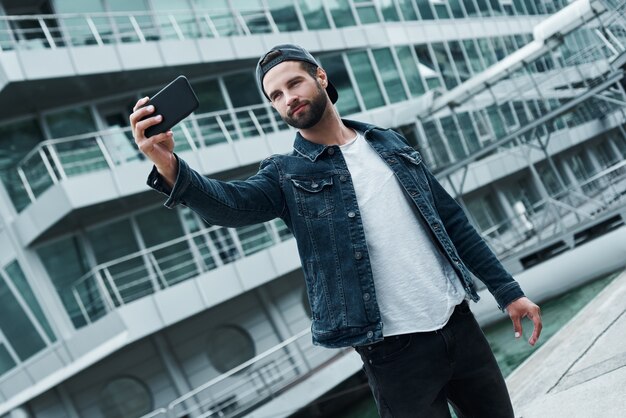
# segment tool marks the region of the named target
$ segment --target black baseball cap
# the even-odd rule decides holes
[[[257,81],[264,95],[269,99],[263,88],[263,79],[269,70],[281,63],[285,61],[303,61],[321,67],[321,66],[309,52],[300,46],[293,44],[281,44],[274,47],[261,57],[258,62],[256,68],[256,73]],[[332,83],[329,80],[326,90],[330,99],[333,104],[338,100],[338,92]],[[278,53],[274,58],[268,62],[261,65],[261,63],[268,55],[276,50]]]

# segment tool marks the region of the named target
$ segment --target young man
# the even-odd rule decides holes
[[[257,65],[256,76],[264,94],[287,123],[298,129],[292,153],[265,158],[256,174],[245,181],[224,182],[202,177],[174,154],[172,132],[145,138],[144,129],[159,122],[159,115],[137,122],[155,110],[141,107],[148,98],[140,99],[130,119],[137,145],[155,164],[147,184],[168,196],[165,206],[172,207],[180,203],[192,208],[211,224],[240,226],[281,217],[296,238],[312,311],[312,334],[314,343],[328,347],[354,346],[360,355],[381,417],[449,417],[447,402],[451,402],[459,417],[513,417],[513,413],[504,380],[486,341],[469,308],[467,300],[479,300],[469,271],[481,279],[513,321],[516,337],[521,336],[521,318],[528,315],[535,327],[529,343],[535,345],[542,328],[539,307],[530,301],[467,220],[461,208],[425,167],[421,157],[398,133],[363,123],[341,119],[333,106],[339,94],[311,54],[297,45],[278,45],[262,57]]]

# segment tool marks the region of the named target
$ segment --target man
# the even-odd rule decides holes
[[[328,347],[354,346],[361,357],[381,417],[449,417],[448,400],[460,417],[513,417],[506,385],[486,341],[468,306],[467,299],[478,300],[470,271],[484,282],[502,309],[506,309],[512,320],[517,338],[522,334],[521,318],[528,315],[536,325],[529,341],[534,346],[542,327],[539,308],[528,299],[468,221],[460,207],[425,167],[421,157],[399,134],[367,124],[341,119],[333,106],[339,94],[311,54],[296,45],[277,45],[260,59],[255,70],[260,88],[286,122],[297,129],[293,152],[264,159],[257,174],[244,181],[223,182],[202,177],[173,153],[174,144],[171,132],[145,138],[144,129],[160,121],[159,115],[138,121],[155,110],[141,107],[148,98],[140,100],[130,118],[137,146],[155,163],[147,184],[169,196],[164,205],[172,207],[179,203],[192,208],[211,224],[238,226],[266,221],[281,217],[296,238],[312,311],[312,334],[314,343]]]

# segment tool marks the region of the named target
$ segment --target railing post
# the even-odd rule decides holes
[[[38,17],[37,20],[49,44],[51,49],[56,49],[57,47],[53,37],[52,36],[49,30],[42,17]]]
[[[115,164],[111,156],[106,148],[102,139],[101,136],[96,136],[95,140],[106,162],[110,169],[110,170],[114,170],[115,168]]]
[[[20,178],[28,196],[31,201],[31,202],[35,202],[36,198],[29,184],[22,167],[18,167],[18,175]]]
[[[168,14],[168,18],[179,40],[184,40],[185,38],[183,33],[175,18],[172,14]]]
[[[118,303],[121,307],[124,303],[123,299],[120,293],[108,268],[104,268],[104,274],[108,283],[112,290],[116,298]]]
[[[265,135],[264,131],[255,114],[253,110],[249,108],[248,113],[248,114],[256,128],[260,137]]]
[[[103,46],[104,44],[100,35],[95,25],[95,24],[90,16],[85,16],[85,19],[95,40],[98,45],[99,46]]]
[[[95,274],[96,281],[97,285],[100,290],[105,307],[107,311],[111,311],[115,309],[115,305],[107,289],[101,274],[100,270],[96,270],[94,274]]]
[[[157,276],[160,281],[163,288],[165,288],[169,287],[169,285],[157,261],[152,252],[151,252],[147,254],[147,255]]]
[[[188,143],[190,147],[193,151],[197,151],[199,149],[198,148],[193,140],[193,139],[189,130],[185,124],[186,123],[181,123],[180,126],[184,136]]]
[[[51,179],[54,184],[58,184],[58,180],[50,163],[42,148],[38,149],[38,153]]]
[[[92,322],[78,293],[75,287],[73,287],[72,290],[74,297],[81,312],[87,323],[89,324]]]
[[[128,16],[130,22],[141,43],[145,43],[146,41],[145,37],[134,15],[129,15],[131,16]]]
[[[46,147],[54,164],[58,171],[60,178],[60,180],[64,180],[67,179],[67,176],[55,148],[54,148],[53,144],[47,144]]]
[[[214,23],[208,14],[204,14],[203,17],[205,20],[207,24],[207,25],[215,38],[219,38],[221,36],[220,35]]]

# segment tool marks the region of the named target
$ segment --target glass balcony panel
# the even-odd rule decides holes
[[[106,304],[101,289],[97,286],[95,275],[89,275],[86,279],[74,286],[74,292],[75,297],[74,302],[69,308],[66,303],[66,309],[75,327],[79,328],[87,324],[87,320],[92,322],[104,316],[107,312]]]
[[[199,37],[200,32],[196,20],[194,12],[190,10],[190,6],[187,0],[152,0],[151,3],[155,13],[154,18],[159,30],[160,37],[163,39],[180,39],[181,37],[185,39],[191,39]]]
[[[118,41],[123,43],[130,42],[135,42],[139,41],[139,37],[132,23],[131,17],[135,19],[140,29],[142,34],[146,40],[157,40],[157,34],[156,27],[152,18],[145,12],[136,12],[139,11],[150,10],[145,0],[107,0],[108,9],[112,12],[117,13],[110,17],[117,37]],[[116,12],[125,12],[119,14]]]
[[[302,30],[296,11],[293,0],[267,0],[268,5],[273,19],[277,27],[280,32],[297,31]]]
[[[206,117],[198,117],[197,122],[204,147],[227,141],[227,139],[219,124],[216,116],[210,116]],[[229,114],[224,116],[230,118]]]
[[[399,73],[394,61],[391,51],[387,48],[384,48],[372,51],[379,73],[388,96],[391,103],[407,100],[407,97],[400,79]]]
[[[431,5],[430,0],[415,0],[421,19],[426,20],[431,20],[435,19],[435,17],[431,8]]]
[[[80,140],[57,143],[54,148],[65,173],[69,177],[106,169],[108,166],[103,154],[95,138],[86,138]]]
[[[348,0],[325,0],[331,15],[336,28],[339,28],[351,26],[355,26],[356,22],[355,18],[352,13]]]
[[[241,132],[244,138],[248,138],[258,136],[261,134],[257,128],[248,110],[244,111],[240,111],[235,113]]]
[[[504,13],[502,7],[499,1],[500,0],[489,0],[489,3],[491,7],[493,14],[497,16],[505,14]]]
[[[135,143],[131,132],[127,129],[115,126],[110,128],[107,132],[101,135],[102,141],[114,164],[118,165],[134,161],[139,161],[142,159],[142,155],[139,151]]]
[[[487,3],[487,0],[477,0],[477,4],[482,17],[488,16],[491,16],[491,12]]]
[[[376,10],[375,6],[355,6],[361,23],[362,24],[378,23],[379,19]]]
[[[37,254],[53,284],[66,310],[72,319],[76,327],[81,326],[85,323],[83,318],[77,301],[72,292],[72,287],[76,279],[81,277],[86,274],[90,267],[86,263],[87,258],[84,252],[83,246],[76,236],[69,236],[69,237],[43,244],[36,249]],[[89,285],[84,285],[86,291],[92,289]],[[87,298],[83,300],[92,300]]]
[[[384,21],[390,22],[401,21],[397,11],[393,0],[379,0],[375,2],[379,4],[379,5]]]
[[[347,71],[345,67],[342,55],[333,55],[329,56],[325,56],[320,59],[322,66],[326,70],[330,80],[332,81],[338,92],[339,98],[336,105],[341,115],[346,115],[358,112],[361,110],[356,97],[355,91]]]
[[[324,29],[330,28],[330,25],[323,7],[323,3],[322,0],[297,0],[306,25],[309,30]]]
[[[242,257],[235,244],[229,232],[226,228],[220,228],[215,230],[209,231],[209,235],[223,264],[226,264],[234,261]]]
[[[366,107],[368,109],[379,107],[385,104],[383,96],[381,92],[367,53],[365,52],[353,52],[347,54],[350,64],[356,80],[358,80],[357,84]]]
[[[198,275],[202,272],[199,268],[190,249],[188,242],[184,241],[179,243],[171,245],[165,248],[153,251],[152,254],[158,265],[160,272],[156,274],[162,274],[165,281],[168,285],[173,285]]]
[[[467,13],[468,17],[479,17],[480,15],[475,3],[474,0],[463,0],[463,4]]]
[[[14,49],[14,34],[9,24],[9,21],[4,19],[4,17],[0,15],[0,51],[8,51]]]
[[[113,284],[121,300],[117,300],[117,296],[113,291],[109,282],[107,280],[107,288],[116,306],[120,303],[125,304],[133,301],[153,293],[154,289],[153,280],[157,280],[157,273],[149,270],[146,266],[146,260],[140,257],[136,257],[129,260],[117,263],[109,267],[103,271],[103,275],[109,275]],[[160,281],[160,285],[164,284]]]
[[[24,274],[24,273],[16,259],[5,267],[5,272],[23,299],[27,306],[33,314],[45,332],[49,340],[53,342],[56,341],[56,337],[42,309],[40,304],[32,290],[32,289]]]
[[[215,27],[216,30],[220,36],[225,37],[244,34],[239,24],[234,17],[230,12],[210,12],[209,15],[210,19]]]
[[[491,38],[491,41],[494,47],[495,53],[498,61],[502,60],[507,54],[506,48],[505,47],[501,39],[499,38]]]
[[[52,178],[39,153],[35,153],[30,158],[23,162],[20,167],[24,173],[25,179],[32,192],[35,197],[38,197],[50,187],[54,184]]]
[[[504,122],[501,117],[496,105],[492,105],[487,107],[486,111],[490,122],[494,132],[495,138],[496,139],[502,138],[506,135],[506,131]]]
[[[513,0],[513,3],[514,9],[517,15],[526,15],[528,14],[524,6],[523,0]]]
[[[535,15],[539,14],[535,6],[534,1],[530,0],[523,0],[527,13],[531,15]]]
[[[445,4],[442,4],[437,1],[433,1],[431,0],[437,16],[437,18],[442,19],[449,19],[450,15],[447,8]]]
[[[292,233],[289,230],[287,226],[282,219],[278,218],[273,221],[276,227],[276,229],[281,240],[282,241],[284,241],[288,239],[293,237]]]
[[[266,224],[258,224],[236,228],[239,239],[245,255],[248,256],[271,246],[274,244]]]
[[[0,376],[2,375],[16,366],[15,362],[8,351],[4,343],[0,343]]]
[[[397,0],[402,14],[403,20],[408,21],[413,21],[418,20],[418,18],[412,3],[412,0]]]
[[[452,12],[453,17],[456,18],[463,18],[465,17],[462,6],[461,5],[460,0],[448,0],[448,3]]]
[[[46,347],[45,342],[31,321],[2,276],[0,276],[0,328],[4,336],[13,349],[16,353],[20,360],[24,361]]]
[[[418,97],[425,93],[425,89],[414,59],[410,49],[407,45],[400,47],[396,47],[396,51],[401,67],[403,73],[408,85],[410,93],[412,97]]]

